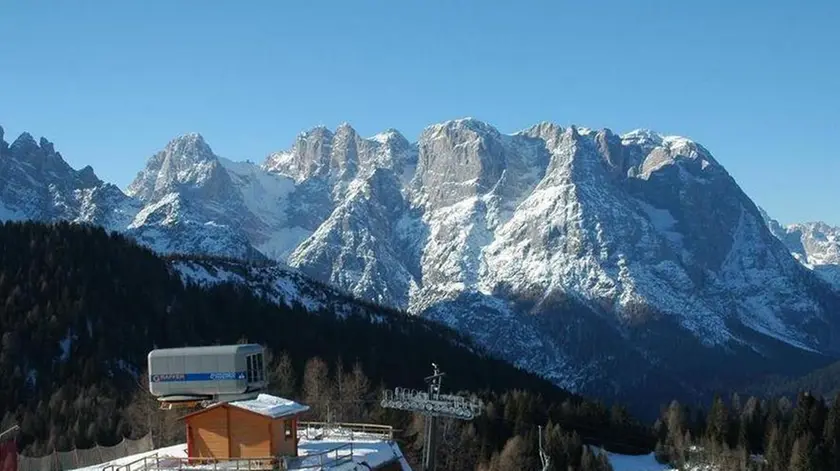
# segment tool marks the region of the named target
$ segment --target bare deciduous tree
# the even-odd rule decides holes
[[[313,357],[307,361],[304,369],[303,384],[303,389],[302,393],[304,402],[311,407],[311,415],[317,420],[327,421],[331,418],[327,416],[331,410],[332,394],[329,375],[329,370],[327,365],[320,357]]]

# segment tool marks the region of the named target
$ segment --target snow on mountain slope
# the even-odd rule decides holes
[[[422,221],[427,227],[428,236],[420,259],[422,286],[408,303],[412,312],[419,312],[439,301],[456,297],[460,292],[478,290],[483,262],[482,250],[493,241],[493,232],[513,216],[517,206],[542,177],[549,154],[533,141],[521,136],[506,136],[484,123],[468,118],[431,126],[422,133],[419,143],[419,160],[416,174],[410,184],[409,192],[413,205],[423,211]]]
[[[405,255],[404,242],[400,239],[401,222],[408,213],[407,205],[395,184],[397,178],[391,170],[380,169],[364,180],[356,179],[349,185],[347,200],[340,205],[309,239],[303,242],[289,258],[289,264],[299,268],[305,273],[341,288],[360,298],[392,306],[404,306],[417,285],[409,269],[409,260]]]
[[[521,204],[513,218],[498,231],[498,236],[486,250],[485,290],[491,291],[501,283],[516,292],[541,291],[548,297],[555,291],[572,293],[614,312],[621,318],[632,318],[640,307],[651,306],[668,315],[679,316],[682,324],[708,343],[720,343],[730,337],[724,323],[696,294],[696,289],[683,268],[682,261],[673,254],[670,245],[671,238],[662,237],[655,223],[649,219],[651,205],[644,207],[620,187],[611,183],[609,168],[603,164],[595,146],[598,137],[591,132],[581,133],[572,128],[555,137],[549,171],[532,194]]]
[[[418,228],[405,197],[404,186],[416,165],[416,150],[396,131],[390,130],[368,139],[362,138],[348,125],[344,124],[333,133],[321,127],[299,135],[292,150],[270,155],[262,166],[273,174],[288,176],[299,184],[290,205],[292,221],[303,221],[303,226],[314,228],[311,236],[302,242],[288,258],[289,264],[318,279],[333,284],[354,295],[395,307],[405,306],[416,287],[417,259],[413,257],[417,242],[411,231]]]
[[[470,121],[449,123],[454,129],[467,128],[454,145],[447,146],[439,125],[430,129],[421,139],[417,181],[422,192],[418,203],[430,207],[424,218],[431,230],[424,253],[421,306],[434,304],[447,294],[469,291],[492,293],[501,288],[514,293],[540,292],[544,298],[563,292],[608,311],[627,322],[639,320],[640,310],[673,317],[706,344],[720,344],[735,338],[725,325],[735,313],[747,326],[804,348],[813,340],[789,325],[803,319],[780,319],[789,310],[801,317],[825,315],[817,304],[800,293],[803,287],[793,263],[761,232],[756,211],[725,172],[706,151],[688,140],[639,131],[619,138],[606,131],[597,132],[572,127],[565,130],[545,124],[519,134],[543,141],[551,158],[547,161],[516,153],[519,149],[504,146],[496,131]],[[524,175],[542,177],[535,187],[527,178],[507,192],[509,200],[527,194],[512,213],[496,209],[500,189],[511,161],[545,164],[544,170],[522,165]],[[731,239],[710,244],[690,231],[680,232],[680,225],[691,228],[695,223],[684,216],[691,205],[709,205],[713,193],[721,215],[704,219],[705,233],[730,233]],[[724,290],[736,290],[735,306],[721,305]],[[446,174],[445,181],[423,182],[427,165],[435,178]],[[721,193],[708,192],[715,186]]]
[[[232,162],[218,157],[199,134],[191,133],[172,140],[165,148],[153,156],[124,193],[115,186],[98,180],[90,166],[78,171],[72,169],[44,138],[38,143],[26,132],[11,145],[5,144],[0,130],[0,178],[4,183],[0,192],[0,218],[9,219],[66,220],[98,224],[127,234],[160,253],[199,253],[249,259],[286,256],[312,232],[285,224],[285,201],[295,185],[289,179],[269,174],[254,164]]]
[[[235,162],[219,157],[219,161],[232,179],[233,184],[241,194],[245,208],[261,222],[252,233],[248,235],[255,248],[272,259],[286,260],[293,250],[313,232],[296,225],[291,225],[288,219],[287,210],[291,204],[290,199],[295,190],[295,180],[285,176],[266,172],[258,165],[248,162]]]
[[[802,264],[816,273],[824,280],[832,285],[836,290],[840,291],[840,227],[833,227],[823,222],[812,222],[783,226],[777,221],[773,219],[762,210],[762,214],[771,232],[783,242],[794,257]]]
[[[287,151],[277,152],[268,156],[262,166],[267,172],[288,176],[298,183],[312,179],[324,179],[332,188],[332,197],[339,201],[343,195],[339,189],[346,190],[349,183],[357,177],[363,178],[372,174],[378,168],[390,169],[399,175],[412,168],[416,157],[413,147],[401,134],[394,130],[388,130],[368,139],[362,138],[348,123],[342,123],[334,133],[323,127],[318,127],[299,134],[292,148]]]
[[[641,130],[618,136],[610,132],[542,123],[514,135],[503,135],[487,124],[470,118],[432,125],[419,136],[415,175],[403,186],[397,178],[382,183],[391,189],[380,193],[403,194],[409,206],[392,213],[391,221],[410,221],[411,243],[402,246],[392,227],[373,224],[371,214],[387,214],[381,198],[367,198],[362,206],[352,194],[293,255],[289,262],[310,275],[354,293],[440,320],[472,335],[493,352],[564,385],[606,384],[632,361],[637,371],[645,361],[649,368],[674,360],[644,337],[645,330],[660,324],[668,336],[687,336],[685,344],[728,353],[742,348],[760,352],[769,362],[780,347],[758,339],[777,341],[804,352],[837,350],[836,319],[828,301],[811,288],[808,276],[763,225],[759,211],[707,149],[688,139]],[[594,352],[569,342],[567,335],[613,337],[628,348],[610,345],[607,352]],[[554,322],[567,299],[576,302],[580,325],[569,330],[568,324]],[[325,149],[329,146],[308,141],[311,148]],[[602,371],[586,370],[596,363]],[[663,326],[679,325],[677,332]]]
[[[125,227],[140,206],[126,196],[115,186],[101,181],[89,166],[77,171],[71,168],[55,150],[53,144],[43,138],[37,143],[29,133],[23,133],[10,145],[4,141],[4,130],[0,126],[0,218],[16,220],[29,219],[44,221],[60,219],[101,225],[110,229]]]
[[[206,261],[187,259],[174,259],[171,264],[185,282],[194,283],[204,287],[224,283],[233,283],[247,286],[260,295],[278,304],[284,304],[288,306],[300,305],[310,311],[322,310],[329,305],[331,299],[337,299],[343,297],[340,293],[323,285],[317,284],[290,269],[277,265],[248,265],[236,262]]]
[[[219,158],[199,134],[181,135],[152,157],[125,193],[96,179],[89,168],[74,172],[43,139],[40,145],[26,134],[9,146],[0,139],[0,216],[11,218],[67,219],[92,222],[123,231],[162,253],[184,252],[279,261],[344,293],[442,321],[472,336],[492,352],[571,389],[610,396],[631,389],[641,395],[668,384],[668,393],[693,392],[759,371],[780,371],[798,362],[803,369],[822,354],[835,356],[840,350],[839,298],[824,290],[790,252],[823,277],[835,266],[838,233],[820,225],[769,231],[762,214],[708,150],[689,139],[639,129],[620,136],[609,131],[542,123],[513,134],[503,134],[487,123],[468,118],[430,125],[414,144],[392,129],[365,139],[345,123],[333,132],[321,127],[299,134],[290,150],[273,153],[260,165]],[[278,285],[254,287],[281,300],[300,298]],[[178,268],[196,279],[212,277],[193,265]],[[286,275],[264,274],[280,280]]]
[[[265,257],[252,246],[265,240],[260,233],[267,225],[258,215],[250,212],[244,195],[218,157],[199,134],[191,133],[172,140],[165,148],[153,156],[127,189],[127,194],[144,205],[126,230],[139,241],[162,253],[192,252],[241,258],[256,258]]]
[[[299,134],[292,148],[287,151],[277,152],[268,156],[261,167],[268,172],[293,179],[297,185],[290,197],[287,209],[288,224],[306,229],[312,233],[319,228],[335,209],[349,197],[353,181],[365,181],[378,169],[392,170],[401,180],[408,178],[415,166],[416,152],[404,137],[395,131],[390,130],[368,139],[362,138],[348,124],[343,124],[334,133],[321,126]]]

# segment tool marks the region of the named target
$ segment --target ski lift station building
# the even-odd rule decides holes
[[[175,407],[202,406],[199,410],[182,417],[185,423],[189,458],[205,459],[262,458],[282,456],[297,456],[297,425],[299,416],[309,410],[308,406],[264,393],[267,386],[266,369],[263,346],[256,344],[229,345],[157,349],[148,353],[149,390],[164,406]]]
[[[160,402],[168,404],[188,403],[203,401],[228,401],[254,398],[261,391],[267,387],[266,366],[264,360],[264,348],[257,344],[229,345],[157,349],[148,353],[149,390]]]

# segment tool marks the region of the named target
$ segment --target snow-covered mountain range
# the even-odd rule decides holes
[[[769,228],[787,247],[793,256],[805,266],[811,269],[840,291],[840,227],[833,227],[823,222],[812,222],[784,225],[769,217],[766,212],[762,211]]]
[[[300,134],[290,149],[270,154],[262,164],[231,161],[217,156],[198,133],[177,137],[151,159],[125,192],[98,179],[90,168],[73,171],[46,140],[37,143],[27,133],[0,149],[0,218],[65,219],[95,223],[124,232],[159,252],[203,253],[250,259],[273,259],[354,296],[436,319],[470,334],[489,350],[571,389],[606,396],[630,390],[699,391],[744,374],[777,373],[835,358],[840,350],[840,297],[825,280],[840,288],[839,229],[817,224],[780,227],[757,207],[705,147],[689,139],[640,130],[619,136],[609,131],[542,123],[514,134],[503,134],[488,124],[469,118],[430,125],[414,143],[392,129],[365,139],[346,123],[333,131],[320,127]]]

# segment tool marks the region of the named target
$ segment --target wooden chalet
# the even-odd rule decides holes
[[[229,459],[256,459],[275,458],[285,456],[298,456],[298,417],[310,407],[286,399],[266,394],[261,394],[255,399],[216,404],[182,417],[186,424],[187,454],[188,458],[224,460]]]

